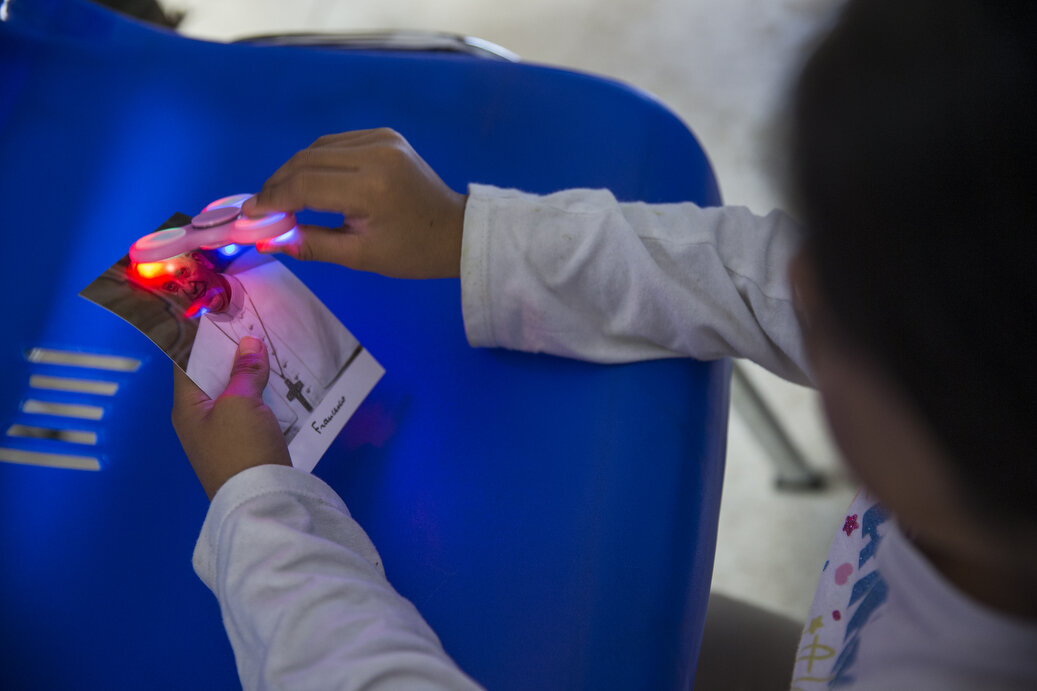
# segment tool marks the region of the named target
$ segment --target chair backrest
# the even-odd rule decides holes
[[[232,688],[235,667],[212,597],[192,573],[188,560],[207,505],[168,423],[171,365],[140,334],[75,294],[135,240],[176,211],[192,212],[220,195],[255,189],[290,155],[325,133],[378,126],[395,127],[458,190],[471,180],[541,192],[579,186],[611,188],[622,200],[720,202],[707,159],[687,128],[654,98],[612,81],[557,69],[461,56],[209,44],[144,26],[78,0],[24,0],[4,5],[0,36],[0,200],[10,257],[0,282],[7,317],[0,357],[5,373],[0,382],[0,460],[94,458],[99,470],[89,471],[0,462],[0,670],[10,688]],[[662,688],[689,684],[695,665],[711,572],[726,433],[728,364],[674,360],[609,367],[509,352],[472,350],[464,338],[457,281],[406,282],[287,260],[288,264],[386,366],[387,374],[315,470],[340,492],[380,550],[391,582],[420,609],[459,664],[489,688]],[[99,378],[119,385],[114,395],[47,391],[38,376]],[[139,360],[140,368],[98,372],[91,360],[55,365],[47,354],[53,350]],[[28,399],[79,405],[93,421],[32,412]],[[12,424],[86,432],[69,440],[28,438],[11,432]]]

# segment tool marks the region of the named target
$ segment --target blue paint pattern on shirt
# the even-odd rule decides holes
[[[884,603],[888,596],[888,586],[877,570],[859,579],[853,586],[847,608],[859,603],[856,610],[848,622],[844,637],[844,645],[832,668],[832,676],[828,684],[829,688],[835,688],[853,683],[852,668],[856,661],[860,642],[860,631],[878,607]],[[865,512],[862,521],[861,536],[869,538],[859,553],[859,567],[874,557],[881,538],[877,528],[888,519],[888,513],[877,504]]]
[[[864,565],[868,560],[874,556],[881,538],[878,533],[878,527],[887,520],[888,514],[877,503],[869,509],[863,516],[861,529],[862,535],[870,537],[870,540],[859,553],[859,561],[858,568]]]

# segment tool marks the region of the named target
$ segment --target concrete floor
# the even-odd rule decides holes
[[[761,215],[782,204],[778,136],[785,92],[812,38],[828,23],[840,0],[528,0],[514,5],[466,0],[380,0],[376,2],[334,0],[165,0],[166,7],[188,12],[180,31],[199,38],[223,40],[250,35],[304,31],[348,32],[381,29],[435,30],[477,36],[508,48],[528,61],[573,68],[619,79],[655,94],[692,127],[712,159],[726,203],[746,206]],[[832,479],[827,490],[806,494],[778,493],[773,486],[774,471],[764,450],[739,415],[732,414],[713,588],[800,619],[805,617],[830,540],[855,489],[843,474],[819,414],[815,395],[752,366],[749,373],[811,463]]]

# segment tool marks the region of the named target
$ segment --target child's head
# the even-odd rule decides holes
[[[979,533],[964,535],[974,528],[1037,536],[1037,251],[1037,4],[1028,0],[853,0],[806,65],[795,93],[792,140],[793,178],[808,234],[805,256],[793,272],[807,305],[809,342],[819,384],[837,439],[856,471],[902,519],[942,546],[975,549]]]

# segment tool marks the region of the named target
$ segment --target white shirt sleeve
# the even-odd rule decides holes
[[[791,381],[808,382],[805,358],[786,272],[799,241],[795,225],[780,213],[761,218],[737,208],[702,209],[692,204],[619,204],[608,191],[573,190],[542,197],[473,184],[466,211],[461,269],[463,314],[469,339],[473,346],[500,346],[609,363],[686,356],[705,360],[731,356],[748,357]],[[386,580],[377,551],[335,492],[317,478],[289,467],[260,466],[231,477],[213,499],[193,555],[196,572],[217,597],[244,689],[478,688],[448,657],[433,631],[410,602],[398,594]]]
[[[463,312],[468,339],[473,346],[498,346],[608,363],[686,356],[706,361],[729,356],[749,358],[778,375],[800,384],[810,380],[786,268],[799,247],[800,233],[792,220],[778,211],[761,218],[740,207],[702,208],[690,203],[654,205],[618,202],[607,190],[569,190],[544,197],[471,184],[464,225],[461,271]]]
[[[216,594],[244,689],[463,689],[479,689],[445,653],[438,638],[413,605],[394,590],[386,579],[378,552],[335,492],[320,479],[290,467],[267,465],[249,469],[231,478],[214,496],[194,552],[193,564],[201,580]]]

